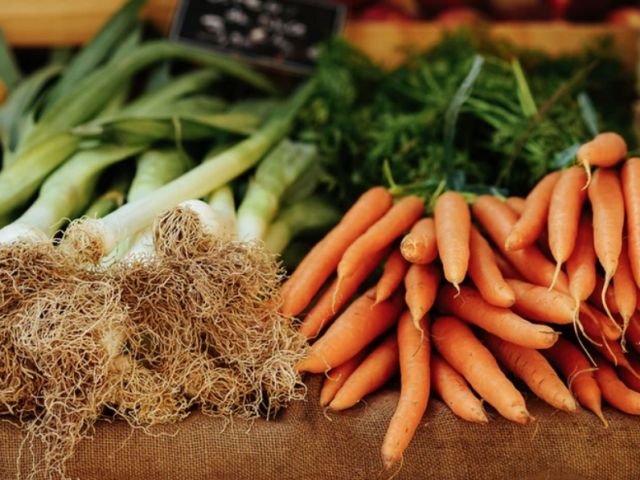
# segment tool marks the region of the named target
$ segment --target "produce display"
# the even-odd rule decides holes
[[[621,0],[599,0],[588,2],[576,0],[372,0],[339,0],[349,7],[354,17],[360,21],[390,21],[394,22],[433,21],[448,25],[476,25],[483,22],[499,21],[576,22],[584,23],[605,22],[616,25],[631,25],[636,27],[640,25],[640,10],[636,2]]]
[[[1,166],[0,173],[0,411],[24,432],[24,454],[42,442],[42,458],[35,455],[25,478],[67,478],[66,465],[100,420],[119,420],[141,428],[183,421],[195,411],[227,419],[270,419],[293,402],[305,400],[307,376],[323,376],[319,404],[336,416],[383,388],[399,388],[398,402],[379,445],[381,465],[393,475],[436,396],[462,421],[488,425],[496,415],[523,425],[538,421],[527,409],[526,393],[570,414],[584,407],[609,426],[602,402],[629,415],[640,415],[640,199],[636,198],[640,165],[633,127],[634,75],[623,66],[609,38],[574,54],[555,57],[492,39],[484,30],[447,32],[431,50],[407,52],[406,60],[392,71],[381,67],[341,37],[324,44],[316,71],[308,78],[279,78],[235,60],[169,42],[138,18],[144,0],[129,0],[89,42],[77,49],[51,48],[35,61],[0,41],[0,82],[6,94],[0,105]]]

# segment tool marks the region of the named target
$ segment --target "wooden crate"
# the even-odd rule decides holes
[[[102,0],[98,1],[78,0],[0,0],[0,27],[11,44],[23,47],[81,44],[93,35],[97,30],[126,0]],[[542,49],[552,54],[557,54],[574,51],[602,35],[612,35],[625,62],[631,68],[635,67],[638,56],[638,31],[628,27],[615,27],[607,25],[585,24],[549,23],[494,23],[490,28],[495,35],[512,41],[523,46]],[[435,43],[440,37],[443,26],[428,22],[399,23],[383,22],[352,22],[347,23],[344,34],[347,38],[375,59],[391,66],[401,60],[402,54],[398,47],[409,45],[425,48]],[[161,31],[168,31],[179,0],[148,0],[143,12]]]

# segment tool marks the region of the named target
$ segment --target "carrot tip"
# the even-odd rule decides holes
[[[556,263],[556,267],[554,273],[551,283],[549,287],[549,292],[553,289],[561,270],[562,263],[559,259]]]
[[[583,190],[587,189],[589,186],[591,182],[592,177],[591,168],[589,162],[585,159],[583,159],[582,162],[585,169],[585,171],[587,175],[587,181],[585,185],[582,189]]]

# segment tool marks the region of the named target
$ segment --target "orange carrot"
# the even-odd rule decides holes
[[[351,207],[345,214],[339,223],[320,241],[313,247],[296,268],[288,280],[283,284],[281,291],[283,298],[282,313],[291,316],[296,316],[304,310],[326,281],[333,273],[347,248],[372,225],[388,212],[392,205],[393,198],[387,189],[383,187],[373,187],[364,193]]]
[[[505,279],[510,278],[522,280],[525,280],[523,276],[520,273],[505,257],[501,252],[494,248],[492,249],[496,263],[502,275]]]
[[[341,280],[351,275],[356,271],[358,266],[365,258],[373,253],[390,245],[415,223],[424,214],[424,201],[417,196],[411,195],[402,198],[392,206],[390,210],[347,248],[337,267],[338,278]]]
[[[593,231],[590,214],[583,212],[580,218],[578,228],[575,246],[571,254],[566,262],[566,270],[569,283],[569,293],[575,303],[574,311],[576,315],[581,303],[587,300],[594,291],[596,286],[596,262],[597,260],[593,244]]]
[[[605,300],[610,311],[613,315],[619,313],[618,307],[615,298],[615,293],[612,284],[610,284],[605,287],[605,281],[603,276],[599,274],[596,274],[595,287],[588,300],[594,306],[603,311],[606,311],[602,299],[602,291],[605,290]]]
[[[504,417],[515,422],[525,424],[535,420],[527,410],[524,398],[502,371],[495,358],[476,336],[468,325],[454,316],[443,316],[436,319],[433,323],[431,332],[435,348],[446,361],[468,381],[471,386],[481,397],[495,408]]]
[[[322,373],[341,364],[353,356],[394,325],[401,311],[404,307],[404,299],[400,290],[388,300],[375,305],[374,286],[352,302],[334,321],[321,337],[312,345],[310,354],[299,362],[296,367],[298,371],[305,371],[313,373]]]
[[[545,356],[552,366],[557,369],[566,381],[569,387],[581,405],[596,414],[602,421],[606,428],[609,424],[604,417],[602,410],[602,394],[594,375],[594,369],[585,354],[575,345],[564,338],[560,338],[550,349],[540,350],[540,353]]]
[[[384,467],[386,471],[399,461],[411,440],[426,410],[430,393],[430,375],[429,366],[431,346],[428,335],[422,335],[420,331],[428,331],[429,321],[427,315],[420,320],[420,328],[416,329],[409,311],[405,311],[400,317],[397,328],[397,338],[399,350],[400,382],[400,394],[396,409],[391,419],[384,438],[381,451]]]
[[[463,419],[471,422],[480,423],[488,423],[489,421],[484,410],[481,400],[474,394],[465,378],[435,351],[431,352],[431,362],[430,366],[431,374],[431,384],[433,389],[451,410],[454,414]]]
[[[640,415],[640,393],[634,391],[625,385],[617,374],[613,366],[607,361],[598,356],[597,363],[598,368],[595,372],[595,377],[601,390],[604,399],[613,407],[623,412],[634,415]]]
[[[556,409],[572,412],[577,410],[578,406],[569,390],[558,376],[554,369],[538,350],[516,345],[490,334],[484,334],[484,340],[487,347],[495,356],[499,363],[525,383],[535,395]]]
[[[517,315],[507,308],[497,307],[486,302],[475,288],[467,286],[461,286],[461,291],[459,295],[453,286],[447,284],[441,287],[437,297],[437,305],[441,314],[452,315],[477,326],[506,340],[516,344],[532,348],[549,348],[557,339],[558,334],[550,326],[534,324]]]
[[[561,174],[561,171],[553,171],[539,180],[526,197],[520,217],[514,225],[506,238],[505,245],[505,250],[517,250],[533,244],[540,236],[546,225],[550,200],[553,189]]]
[[[640,288],[640,158],[634,157],[625,161],[622,167],[621,174],[622,189],[625,203],[625,207],[627,226],[629,255],[636,283]]]
[[[517,219],[516,215],[501,200],[489,195],[480,195],[475,200],[472,207],[474,217],[480,224],[501,252],[525,279],[532,283],[548,287],[553,281],[556,270],[554,266],[534,244],[516,251],[506,251],[504,248],[507,235],[511,230]],[[565,274],[560,271],[556,283],[556,288],[561,291],[568,291],[568,282]]]
[[[525,205],[525,198],[517,196],[510,196],[505,199],[505,204],[511,208],[518,217],[520,217],[524,211]]]
[[[480,292],[483,298],[489,303],[498,306],[507,308],[514,304],[515,299],[515,295],[512,289],[506,282],[499,268],[491,247],[488,242],[472,224],[470,234],[470,255],[468,269],[468,273],[473,282]]]
[[[327,289],[323,291],[304,317],[299,327],[299,331],[308,338],[315,338],[330,321],[337,315],[340,310],[353,296],[366,279],[375,271],[382,261],[389,249],[383,249],[366,258],[355,273],[343,281],[339,283],[337,279],[333,280]]]
[[[418,326],[420,320],[433,306],[440,282],[440,269],[434,264],[411,264],[405,276],[404,282],[405,290],[405,302],[410,311],[415,324]]]
[[[463,281],[467,273],[469,258],[469,241],[471,222],[471,214],[465,198],[459,193],[454,191],[446,191],[437,198],[434,208],[434,215],[438,252],[442,263],[445,279],[456,287]]]
[[[631,267],[626,240],[623,238],[623,245],[619,256],[617,269],[613,277],[613,289],[616,305],[623,321],[623,325],[622,329],[624,334],[630,319],[636,309],[637,297],[637,288]]]
[[[577,153],[577,161],[582,164],[587,174],[587,181],[585,187],[588,186],[591,180],[591,166],[608,167],[613,167],[624,159],[628,150],[626,142],[619,134],[612,132],[604,132],[597,135],[591,140],[580,146]]]
[[[638,374],[630,363],[619,342],[609,340],[603,337],[601,337],[602,344],[593,344],[593,348],[603,356],[607,361],[611,362],[615,366],[624,368],[634,375],[638,376]]]
[[[625,384],[626,386],[635,391],[640,393],[640,378],[634,375],[627,369],[620,367],[616,367],[616,372],[620,378]],[[640,371],[640,363],[636,358],[632,357],[628,360],[635,371]]]
[[[377,283],[375,292],[376,296],[376,303],[383,301],[391,296],[403,282],[406,272],[409,266],[409,262],[403,257],[399,248],[394,247],[391,251],[387,259],[384,264],[383,270]]]
[[[574,318],[574,303],[570,296],[556,290],[550,290],[545,287],[514,279],[505,280],[515,293],[515,303],[511,308],[513,312],[527,319],[546,323],[563,324],[569,324],[573,322]]]
[[[626,340],[631,344],[636,352],[640,353],[640,313],[636,310],[631,317],[626,331],[625,336]]]
[[[321,388],[319,398],[321,406],[326,406],[332,401],[336,394],[360,364],[367,353],[367,349],[366,348],[340,365],[327,372]]]
[[[605,338],[612,341],[616,341],[620,339],[622,335],[622,330],[615,320],[613,321],[604,313],[599,309],[589,303],[583,303],[581,306],[581,310],[594,319],[599,326]]]
[[[343,410],[351,407],[367,395],[376,391],[388,382],[399,370],[399,351],[396,331],[392,330],[385,337],[363,360],[338,391],[329,405],[331,410]]]
[[[588,195],[592,207],[593,215],[594,246],[597,257],[605,272],[605,281],[601,296],[605,311],[610,318],[612,317],[605,298],[605,291],[617,269],[618,261],[622,248],[622,242],[625,214],[621,183],[618,173],[614,170],[609,168],[598,168],[593,175],[592,181],[588,189]]]
[[[573,166],[564,170],[554,186],[549,203],[547,222],[548,238],[549,246],[552,256],[556,263],[556,271],[554,281],[550,282],[551,287],[555,283],[557,276],[561,274],[561,265],[568,260],[575,247],[581,213],[587,196],[586,192],[583,188],[586,180],[586,175],[583,169],[577,166]]]
[[[437,257],[438,253],[435,229],[435,222],[433,217],[423,217],[414,223],[407,234],[402,239],[400,249],[403,256],[406,260],[412,263],[425,264],[434,261]]]

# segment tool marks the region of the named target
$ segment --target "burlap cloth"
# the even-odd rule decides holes
[[[325,414],[318,404],[321,375],[306,378],[309,391],[307,401],[294,403],[272,420],[226,422],[208,417],[196,412],[179,424],[154,428],[152,436],[121,422],[98,424],[93,438],[82,441],[68,467],[68,475],[85,480],[117,480],[328,479],[388,479],[394,472],[381,472],[380,447],[388,423],[397,401],[398,391],[393,385],[371,396],[367,401],[348,411]],[[640,479],[640,419],[606,408],[604,412],[611,426],[605,430],[595,415],[586,411],[570,414],[555,411],[535,398],[528,398],[529,409],[540,420],[536,426],[524,426],[511,423],[492,413],[492,422],[487,425],[474,425],[456,418],[440,400],[433,398],[423,421],[407,451],[402,466],[393,479],[525,479],[529,480],[556,479],[567,480]],[[18,428],[0,421],[0,479],[13,479],[16,475],[16,460],[23,435]],[[24,452],[23,473],[29,471],[29,452]]]

